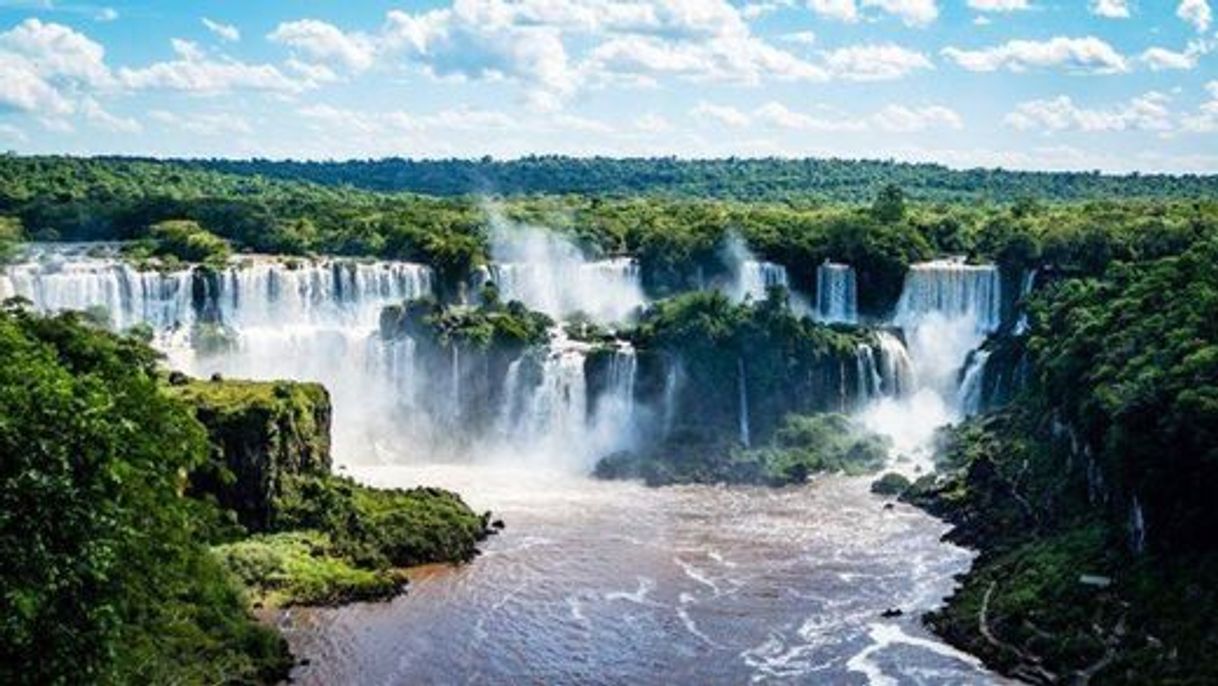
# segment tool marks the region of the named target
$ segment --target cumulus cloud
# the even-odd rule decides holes
[[[1176,70],[1189,70],[1196,67],[1201,56],[1208,52],[1208,48],[1202,41],[1192,42],[1184,51],[1175,51],[1160,47],[1152,47],[1146,50],[1138,58],[1153,71]]]
[[[273,65],[247,63],[227,58],[211,59],[194,43],[174,38],[171,42],[178,59],[155,63],[139,68],[121,68],[118,72],[118,79],[124,87],[134,90],[155,90],[174,91],[209,96],[244,90],[278,93],[298,93],[310,87],[310,83],[288,77]]]
[[[373,64],[375,53],[375,47],[373,39],[358,33],[346,33],[331,24],[313,19],[304,19],[296,21],[282,23],[266,37],[273,42],[288,46],[313,62],[334,61],[349,69],[356,71],[364,70]]]
[[[933,68],[931,61],[922,53],[891,44],[854,46],[838,49],[825,54],[825,63],[830,73],[835,77],[851,81],[876,81],[902,78],[916,71]]]
[[[751,122],[748,114],[732,106],[718,105],[702,101],[689,112],[696,119],[708,119],[713,120],[721,124],[733,127],[745,127]]]
[[[1010,12],[1027,10],[1031,8],[1029,0],[968,0],[968,7],[975,10],[983,12]]]
[[[1170,99],[1167,95],[1156,92],[1149,92],[1118,106],[1104,109],[1087,108],[1076,105],[1071,97],[1064,95],[1049,99],[1034,100],[1022,103],[1003,119],[1007,125],[1021,131],[1039,130],[1049,133],[1064,131],[1105,132],[1133,130],[1154,131],[1167,131],[1172,128],[1171,113],[1168,107]]]
[[[1091,0],[1090,7],[1090,11],[1097,16],[1113,19],[1125,19],[1130,17],[1131,13],[1128,0]]]
[[[99,128],[109,131],[120,133],[137,133],[142,131],[142,125],[132,117],[120,117],[112,114],[106,110],[94,99],[90,97],[83,100],[81,110],[86,120]]]
[[[874,130],[890,133],[908,133],[936,129],[959,129],[964,127],[962,117],[952,109],[940,105],[917,106],[891,104],[870,115],[861,117],[848,116],[836,112],[829,116],[818,116],[794,110],[777,101],[770,101],[747,113],[734,107],[703,102],[690,111],[691,116],[728,126],[741,128],[754,124],[777,129],[816,132],[862,132]]]
[[[1177,17],[1192,25],[1198,33],[1207,31],[1212,22],[1212,11],[1207,0],[1181,0],[1176,11]]]
[[[221,23],[205,17],[201,19],[203,26],[223,41],[228,42],[236,42],[240,40],[240,31],[235,25]]]
[[[919,27],[928,25],[937,19],[939,12],[936,0],[808,0],[808,7],[815,13],[824,17],[850,23],[859,21],[862,17],[862,11],[871,8],[894,16],[902,20],[906,25]]]
[[[1208,134],[1218,132],[1218,80],[1207,82],[1205,89],[1209,99],[1201,104],[1197,111],[1184,117],[1181,122],[1181,128],[1188,132]]]
[[[948,47],[942,50],[943,55],[964,69],[977,72],[991,72],[1005,69],[1012,72],[1024,72],[1035,69],[1059,68],[1076,73],[1109,74],[1129,71],[1128,60],[1106,42],[1093,36],[1079,38],[1055,37],[1045,41],[1013,40],[1001,45],[975,50]]]
[[[176,113],[164,110],[153,110],[148,115],[150,119],[163,125],[197,135],[211,137],[252,134],[254,129],[246,118],[231,112],[208,112]]]
[[[40,77],[65,82],[73,82],[95,86],[105,86],[111,82],[111,74],[104,61],[105,51],[103,47],[86,36],[64,25],[42,22],[35,18],[26,20],[12,29],[0,35],[0,50],[14,54],[26,60]]]

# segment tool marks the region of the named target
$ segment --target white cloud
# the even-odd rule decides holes
[[[741,15],[746,19],[752,20],[794,6],[794,0],[767,0],[759,2],[748,2],[741,7]]]
[[[228,42],[236,42],[240,40],[240,31],[235,25],[221,23],[205,17],[200,20],[204,26],[223,41]]]
[[[1139,59],[1154,71],[1175,70],[1189,70],[1196,67],[1201,56],[1205,54],[1208,50],[1202,42],[1194,42],[1183,51],[1174,51],[1160,47],[1152,47],[1144,51]]]
[[[672,124],[663,116],[653,113],[645,113],[635,119],[634,126],[637,130],[649,133],[664,133],[672,130]]]
[[[86,36],[68,27],[53,23],[45,23],[33,18],[26,20],[12,29],[0,35],[0,50],[14,53],[27,60],[41,77],[62,82],[68,81],[95,86],[105,86],[112,81],[111,73],[104,63],[105,51],[103,47]]]
[[[893,104],[884,108],[871,117],[871,122],[882,131],[902,133],[917,132],[935,128],[962,129],[964,125],[961,116],[950,108],[938,106],[911,107]]]
[[[94,16],[94,19],[99,22],[111,22],[117,20],[119,17],[119,13],[113,7],[103,7],[98,10]]]
[[[1128,0],[1091,0],[1090,10],[1094,15],[1112,19],[1126,19],[1130,17],[1131,13]]]
[[[1012,72],[1021,72],[1041,68],[1061,68],[1071,72],[1105,74],[1129,71],[1128,60],[1106,42],[1093,36],[1080,38],[1056,37],[1045,41],[1013,40],[1001,45],[972,51],[949,46],[941,51],[943,55],[965,69],[978,72],[991,72],[1005,69]]]
[[[744,127],[750,123],[749,115],[734,107],[701,102],[689,112],[696,119],[712,119],[722,124],[733,127]]]
[[[841,48],[825,54],[825,61],[829,72],[835,77],[851,81],[867,81],[888,80],[901,78],[921,69],[933,69],[932,63],[924,54],[891,44],[882,45],[864,45]]]
[[[808,0],[808,7],[815,13],[824,17],[850,23],[858,22],[862,17],[862,9],[873,8],[900,18],[906,25],[918,27],[925,26],[937,19],[939,12],[936,0]]]
[[[179,59],[156,63],[140,68],[121,68],[118,73],[119,82],[131,90],[160,90],[184,92],[199,95],[217,95],[239,90],[247,90],[280,93],[298,93],[312,86],[309,82],[292,79],[270,64],[252,64],[226,58],[215,60],[207,58],[197,44],[173,38],[172,46]]]
[[[254,128],[243,116],[230,112],[204,112],[180,114],[162,110],[153,110],[148,114],[151,119],[161,124],[193,134],[212,137],[253,134]]]
[[[847,22],[854,22],[859,20],[858,8],[854,0],[808,0],[808,7],[817,14],[825,17]]]
[[[1197,32],[1205,32],[1212,23],[1212,11],[1207,0],[1181,0],[1176,11],[1177,16],[1194,27]]]
[[[1172,128],[1171,115],[1168,105],[1170,98],[1162,93],[1150,92],[1115,107],[1106,109],[1092,109],[1080,107],[1068,96],[1063,95],[1052,99],[1033,100],[1019,104],[1015,110],[1007,115],[1004,120],[1007,125],[1021,131],[1039,130],[1049,133],[1062,131],[1105,132],[1136,130],[1165,132]]]
[[[27,141],[28,137],[22,129],[12,125],[0,122],[0,139],[7,139],[13,142],[22,143]]]
[[[37,68],[26,59],[10,53],[0,52],[0,72],[5,76],[0,82],[0,113],[6,110],[58,115],[71,113],[74,109],[73,104],[39,74]]]
[[[1209,134],[1218,132],[1218,80],[1207,82],[1205,89],[1210,99],[1202,103],[1197,111],[1182,118],[1181,127],[1187,132]]]
[[[793,110],[780,102],[770,101],[747,113],[733,107],[702,102],[689,113],[694,117],[714,120],[725,125],[741,128],[754,123],[773,128],[800,131],[827,132],[860,132],[876,130],[888,133],[909,133],[939,128],[952,130],[963,128],[963,119],[950,108],[936,105],[924,106],[911,106],[891,104],[868,116],[850,116],[840,112],[833,112],[831,117],[820,117]]]
[[[811,31],[799,31],[783,34],[778,38],[782,41],[801,45],[810,46],[815,44],[817,39],[816,34]]]
[[[315,62],[335,61],[352,71],[359,71],[369,68],[373,63],[376,49],[373,39],[358,33],[347,33],[328,23],[312,19],[304,19],[296,21],[282,23],[266,37],[273,42],[288,46],[302,55]]]
[[[121,133],[137,133],[142,131],[142,127],[138,121],[133,118],[116,116],[107,111],[94,99],[90,97],[83,100],[81,110],[86,120],[98,127],[109,131]]]
[[[1031,6],[1028,0],[968,0],[968,7],[975,10],[983,12],[1008,12],[1028,10]]]

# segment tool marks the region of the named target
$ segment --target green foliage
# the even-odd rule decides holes
[[[24,233],[20,219],[15,217],[0,216],[0,266],[12,259],[16,254],[18,244],[24,239]]]
[[[107,334],[83,323],[76,314],[45,319],[10,307],[0,313],[0,537],[0,680],[8,683],[190,683],[229,680],[272,680],[284,670],[288,655],[280,639],[251,622],[243,599],[198,537],[215,515],[206,505],[182,497],[183,473],[201,462],[206,452],[205,432],[183,407],[160,392],[154,370],[155,354],[140,342]]]
[[[435,562],[468,562],[476,553],[476,545],[485,535],[486,521],[472,512],[456,494],[435,488],[397,489],[375,489],[359,485],[351,479],[326,475],[297,477],[287,480],[275,508],[277,514],[272,528],[277,531],[316,530],[330,536],[333,551],[356,566],[375,569],[406,567]]]
[[[231,253],[231,248],[225,240],[205,230],[196,221],[182,220],[166,220],[153,225],[150,230],[150,235],[156,242],[155,255],[175,258],[186,262],[222,265],[227,261]]]
[[[597,464],[595,474],[601,479],[641,478],[650,485],[681,483],[742,483],[775,486],[803,483],[813,474],[828,473],[864,474],[876,471],[885,464],[888,448],[886,440],[863,429],[847,417],[837,414],[787,415],[769,446],[750,450],[723,444],[709,443],[697,436],[678,435],[663,445],[643,454],[621,453],[606,457]]]
[[[887,472],[871,484],[871,492],[883,496],[898,496],[909,490],[912,484],[906,477],[900,474],[892,472]]]
[[[1020,172],[997,169],[952,170],[940,165],[883,161],[816,159],[739,159],[682,160],[675,158],[625,159],[533,156],[512,160],[412,160],[393,158],[378,160],[337,162],[211,160],[187,162],[191,167],[283,179],[304,179],[336,187],[352,186],[379,191],[406,191],[439,195],[459,195],[488,192],[505,195],[576,194],[619,196],[650,196],[711,197],[753,201],[810,198],[867,203],[886,185],[903,188],[917,199],[932,201],[1016,201],[1034,197],[1050,200],[1087,200],[1099,198],[1213,197],[1218,191],[1213,176],[1109,175],[1093,172]]]
[[[237,542],[217,546],[215,550],[220,562],[229,570],[266,606],[279,607],[294,605],[330,605],[348,602],[384,599],[400,593],[407,581],[404,571],[394,568],[368,569],[354,566],[342,557],[328,536],[315,532],[305,531],[257,535]]]

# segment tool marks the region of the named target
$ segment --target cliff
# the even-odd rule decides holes
[[[297,476],[324,476],[330,473],[330,428],[332,412],[328,391],[319,384],[275,382],[221,381],[190,381],[172,387],[173,393],[193,407],[196,418],[207,428],[211,446],[211,460],[190,475],[190,495],[213,497],[222,508],[233,511],[242,525],[254,532],[267,531],[274,526],[277,513],[276,502],[286,493],[288,479]]]

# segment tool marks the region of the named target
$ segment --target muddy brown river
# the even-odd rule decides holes
[[[379,486],[437,485],[457,490],[478,510],[491,509],[508,523],[505,532],[484,544],[484,554],[467,567],[418,569],[406,594],[389,602],[286,612],[278,618],[297,655],[309,661],[293,673],[304,684],[715,684],[776,683],[817,684],[1003,684],[973,658],[939,642],[918,621],[953,588],[952,576],[967,569],[971,553],[939,541],[946,525],[906,505],[887,509],[868,491],[867,479],[823,478],[803,487],[779,489],[689,486],[652,489],[636,484],[474,466],[366,467],[351,474]],[[904,612],[897,618],[881,617],[890,608]]]

